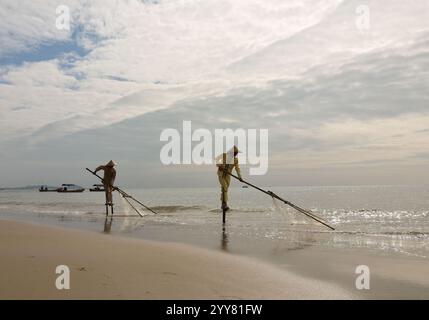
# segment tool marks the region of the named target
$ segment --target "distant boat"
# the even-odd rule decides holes
[[[242,188],[248,188],[248,186],[247,185],[243,185]]]
[[[82,187],[72,184],[62,184],[62,186],[56,190],[57,192],[62,193],[80,193],[85,191],[86,190]]]
[[[58,188],[50,188],[47,186],[42,186],[39,188],[39,192],[57,192]]]
[[[89,190],[91,192],[104,192],[105,190],[103,185],[101,184],[94,184],[92,189],[91,187]]]

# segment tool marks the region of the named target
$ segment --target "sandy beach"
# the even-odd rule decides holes
[[[151,301],[148,305],[163,304],[149,300],[224,300],[219,305],[235,304],[237,300],[429,300],[429,1],[380,0],[376,1],[301,0],[185,1],[161,0],[99,1],[24,1],[0,0],[0,299],[110,300],[122,299]],[[313,309],[320,314],[338,314],[334,308]],[[272,314],[291,314],[283,305]],[[297,307],[304,315],[309,308]],[[234,316],[232,312],[218,315]]]
[[[189,299],[349,299],[356,298],[353,294],[335,285],[321,281],[308,279],[251,259],[179,244],[154,242],[137,239],[131,239],[76,230],[69,230],[20,222],[0,221],[0,249],[2,260],[0,266],[0,299]],[[58,265],[67,265],[70,269],[70,290],[58,290],[55,285],[56,276],[55,269]]]

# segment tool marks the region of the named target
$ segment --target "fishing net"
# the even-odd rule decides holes
[[[142,218],[136,214],[135,210],[137,209],[134,209],[128,201],[121,194],[121,198],[123,211],[124,218],[121,225],[120,230],[122,232],[132,232],[139,228],[143,225],[144,219],[140,219]]]
[[[276,212],[280,213],[287,223],[292,224],[313,224],[312,220],[296,210],[288,206],[282,202],[275,198],[272,198],[273,202],[273,206]]]
[[[121,195],[120,197],[122,202],[123,214],[125,216],[134,216],[136,214],[132,207],[131,206],[125,198]]]

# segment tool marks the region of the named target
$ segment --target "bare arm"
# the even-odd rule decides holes
[[[104,170],[105,168],[106,167],[102,165],[100,166],[95,169],[95,173],[96,173],[101,170]]]

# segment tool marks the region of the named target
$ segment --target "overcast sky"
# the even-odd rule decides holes
[[[267,175],[250,179],[264,185],[428,184],[429,171],[429,0],[378,0],[374,1],[336,0],[93,0],[30,0],[1,0],[0,6],[0,186],[73,183],[88,185],[96,182],[82,170],[115,159],[118,163],[118,182],[125,186],[213,186],[218,183],[212,166],[163,166],[159,160],[161,131],[166,128],[181,128],[183,120],[191,120],[194,128],[256,128],[269,128],[269,170]],[[56,26],[58,5],[68,5],[71,16],[70,30],[59,30]],[[243,165],[243,175],[247,176],[249,170]]]

